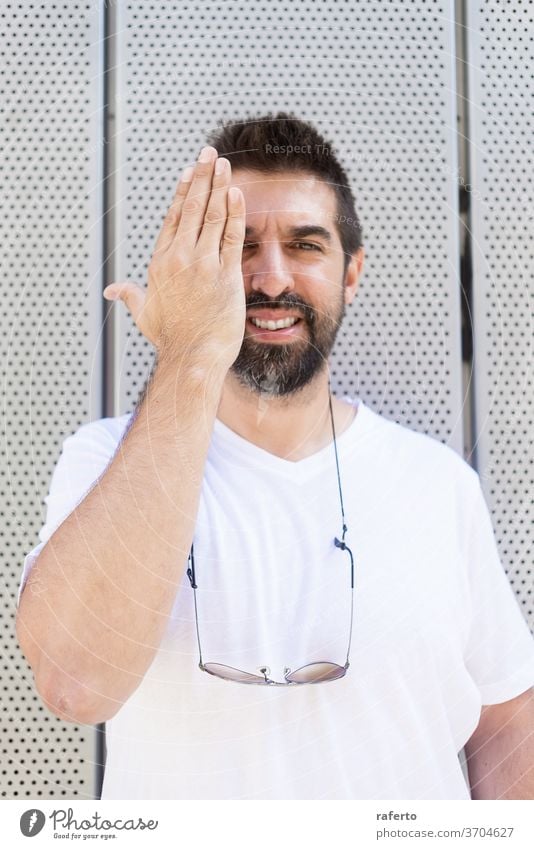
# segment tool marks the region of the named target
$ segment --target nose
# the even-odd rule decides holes
[[[252,257],[245,263],[244,276],[248,281],[252,291],[261,292],[271,298],[275,298],[279,295],[294,288],[293,276],[283,255],[282,246],[275,241],[266,241],[257,245]]]

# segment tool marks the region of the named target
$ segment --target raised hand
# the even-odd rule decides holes
[[[157,240],[148,271],[148,286],[146,290],[134,283],[112,283],[103,292],[108,300],[123,300],[141,333],[156,347],[160,358],[194,358],[196,362],[209,364],[216,358],[229,369],[239,353],[245,330],[245,298],[241,267],[242,251],[245,232],[245,204],[243,194],[235,187],[229,188],[231,169],[229,161],[218,157],[215,148],[204,147],[196,164],[185,169]]]

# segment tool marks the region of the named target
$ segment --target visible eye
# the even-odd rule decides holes
[[[287,243],[291,246],[307,251],[315,250],[321,252],[323,250],[321,246],[314,243],[304,242],[300,242]],[[243,246],[243,250],[255,248],[257,247],[257,243],[244,242]]]
[[[292,244],[300,249],[309,250],[316,250],[322,253],[322,247],[314,243],[304,242],[294,242]]]

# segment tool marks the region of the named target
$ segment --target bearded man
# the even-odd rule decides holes
[[[134,414],[88,423],[66,440],[52,480],[40,543],[26,559],[18,612],[18,635],[45,704],[62,720],[106,724],[107,755],[103,799],[423,799],[534,798],[532,771],[534,652],[531,638],[498,558],[488,513],[476,473],[447,446],[380,417],[359,399],[335,398],[330,391],[328,359],[347,306],[356,295],[364,258],[361,229],[347,177],[329,144],[311,125],[282,113],[221,127],[183,175],[157,241],[145,289],[128,282],[108,286],[105,297],[122,300],[158,354],[153,372]],[[458,756],[466,748],[469,786]]]

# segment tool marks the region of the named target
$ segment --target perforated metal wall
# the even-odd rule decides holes
[[[117,278],[144,281],[155,238],[182,168],[197,156],[207,134],[222,119],[239,119],[273,110],[285,109],[314,122],[336,148],[347,167],[363,224],[367,261],[359,295],[350,309],[330,364],[336,390],[360,395],[374,408],[417,429],[431,433],[463,451],[459,287],[457,158],[453,3],[418,1],[400,4],[372,2],[197,2],[139,2],[121,4],[118,28],[118,110],[117,139],[122,153],[117,190],[117,224],[120,237]],[[131,409],[150,369],[152,353],[122,309],[117,310],[116,413]]]
[[[84,422],[101,414],[101,361],[98,343],[100,320],[100,222],[99,11],[94,2],[65,3],[15,2],[1,5],[0,121],[2,125],[0,238],[3,258],[0,280],[2,303],[2,457],[0,475],[2,590],[1,624],[2,630],[0,752],[0,793],[2,797],[94,797],[95,730],[61,722],[44,708],[33,687],[33,677],[17,645],[14,630],[15,599],[24,555],[35,545],[43,519],[43,502],[63,438]]]
[[[534,381],[532,372],[534,268],[534,191],[531,118],[534,113],[532,62],[534,35],[534,5],[493,2],[468,5],[469,77],[471,156],[471,186],[475,360],[474,367],[478,469],[482,476],[486,497],[490,504],[502,559],[528,619],[534,627],[533,528],[532,494],[534,487]]]

